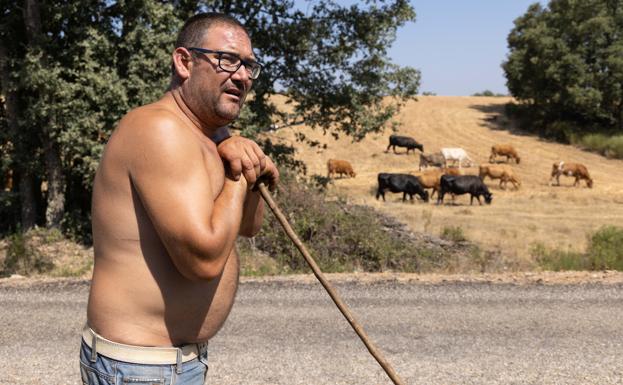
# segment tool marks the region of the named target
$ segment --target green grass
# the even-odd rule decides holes
[[[584,253],[563,250],[556,248],[549,248],[541,243],[535,243],[532,248],[531,253],[540,267],[544,270],[553,271],[573,271],[590,270],[590,265]]]
[[[591,236],[588,248],[587,253],[592,269],[597,270],[614,270],[623,271],[623,228],[614,226],[604,226]]]
[[[444,239],[456,242],[462,242],[467,240],[463,230],[460,226],[447,226],[442,229],[441,234],[441,238]]]
[[[589,134],[573,139],[574,144],[578,145],[591,151],[597,152],[609,158],[614,158],[623,159],[623,135],[619,135],[611,136],[603,134]]]
[[[36,227],[25,232],[18,231],[6,237],[3,242],[6,246],[4,260],[0,262],[0,275],[5,276],[16,274],[25,276],[42,275],[54,277],[77,277],[82,276],[90,272],[93,266],[92,254],[85,248],[67,239],[60,230]]]
[[[84,275],[88,272],[92,270],[93,266],[93,259],[89,259],[76,266],[55,266],[49,273],[50,276],[55,277],[80,277]]]
[[[540,242],[532,246],[532,255],[542,269],[554,271],[575,270],[614,270],[623,271],[623,228],[615,226],[605,226],[589,236],[589,243],[586,252],[580,252],[547,247]]]
[[[32,230],[27,233],[21,232],[17,232],[7,237],[8,242],[8,246],[4,263],[1,273],[3,275],[10,275],[14,274],[25,275],[38,274],[50,272],[55,267],[49,257],[40,252],[30,241],[33,235],[36,230]],[[44,234],[44,239],[48,238]]]

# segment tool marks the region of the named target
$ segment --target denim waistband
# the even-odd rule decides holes
[[[92,360],[95,360],[97,353],[110,358],[125,362],[141,364],[163,365],[170,364],[180,364],[197,358],[201,352],[207,349],[207,342],[195,344],[187,344],[176,347],[147,347],[128,345],[111,341],[97,334],[86,324],[82,334],[83,341],[91,348]]]

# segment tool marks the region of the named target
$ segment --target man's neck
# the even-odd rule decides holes
[[[211,124],[203,121],[190,109],[183,96],[179,87],[170,90],[165,94],[165,98],[170,96],[174,101],[176,105],[184,116],[190,121],[191,125],[201,132],[205,136],[209,138],[214,138],[218,139],[222,136],[226,136],[229,132],[227,126]]]

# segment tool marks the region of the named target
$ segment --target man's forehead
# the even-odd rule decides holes
[[[253,53],[251,41],[245,30],[238,26],[223,23],[219,23],[209,28],[204,36],[203,43],[204,47],[211,49],[222,50],[237,53],[243,56],[256,58]]]

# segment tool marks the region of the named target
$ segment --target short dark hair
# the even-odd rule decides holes
[[[196,14],[187,20],[178,34],[175,47],[200,47],[207,31],[213,26],[219,24],[223,24],[238,27],[244,31],[249,37],[249,34],[245,26],[232,16],[226,14],[215,12],[204,13]]]

